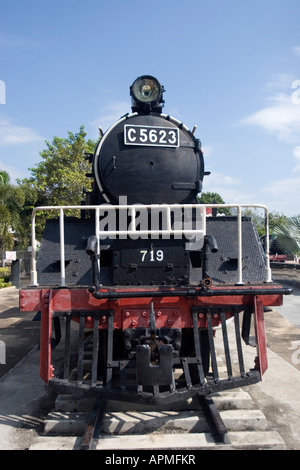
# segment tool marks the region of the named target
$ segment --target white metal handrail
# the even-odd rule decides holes
[[[237,234],[238,254],[237,285],[243,285],[242,269],[242,208],[258,208],[264,210],[265,218],[265,267],[266,277],[265,282],[272,282],[269,251],[269,226],[268,222],[269,214],[267,206],[259,204],[187,204],[183,205],[175,204],[174,205],[160,204],[145,205],[141,204],[127,205],[128,204],[116,205],[103,204],[98,206],[93,205],[87,206],[82,205],[78,206],[43,206],[37,207],[33,210],[32,215],[31,236],[32,234],[32,264],[31,283],[34,287],[38,285],[36,262],[37,245],[36,241],[35,222],[37,213],[41,211],[46,211],[55,210],[59,211],[60,243],[61,281],[61,286],[65,286],[65,257],[64,234],[64,211],[68,210],[95,211],[95,233],[98,240],[97,249],[99,255],[101,239],[109,237],[140,237],[149,236],[155,238],[159,236],[171,237],[169,236],[180,237],[185,236],[186,238],[197,237],[197,239],[202,239],[206,233],[206,208],[224,208],[237,209]],[[138,229],[137,216],[142,210],[149,210],[165,212],[166,218],[166,228],[149,228]],[[117,228],[104,230],[101,226],[100,215],[110,211],[122,211],[126,210],[131,219],[130,227]],[[198,215],[198,219],[196,216],[196,226],[191,227],[189,218],[186,222],[186,227],[182,227],[182,220],[176,222],[172,227],[171,216],[176,210],[183,211],[189,211],[194,210]]]

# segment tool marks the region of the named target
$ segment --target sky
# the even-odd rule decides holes
[[[77,133],[83,124],[89,138],[98,139],[100,126],[104,131],[131,109],[129,87],[137,77],[146,74],[155,76],[166,89],[164,112],[178,119],[191,129],[197,124],[196,137],[201,139],[205,158],[205,170],[212,174],[205,177],[203,191],[218,192],[226,203],[255,203],[267,205],[270,211],[291,216],[300,215],[300,0],[153,0],[146,2],[135,0],[50,0],[11,0],[0,5],[0,169],[8,172],[13,181],[31,176],[30,170],[41,161],[40,153],[54,136],[67,137],[69,132]]]

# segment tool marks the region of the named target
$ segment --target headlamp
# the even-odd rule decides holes
[[[161,112],[162,107],[160,103],[163,103],[162,96],[164,89],[156,78],[148,75],[144,75],[136,79],[133,84],[130,88],[130,93],[132,97],[133,103],[133,109],[136,110],[142,109],[148,111],[152,110],[155,108]]]

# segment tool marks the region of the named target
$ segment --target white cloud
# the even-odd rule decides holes
[[[245,192],[243,182],[239,179],[229,176],[219,172],[212,172],[211,175],[204,178],[203,188],[203,192],[215,192],[219,194],[226,203],[234,204],[243,203],[250,203],[253,199],[253,193]]]
[[[297,193],[299,193],[300,185],[300,177],[296,177],[294,178],[285,178],[275,181],[271,182],[267,185],[265,187],[262,191],[271,194],[280,194],[280,196],[284,196],[294,192],[292,191],[297,188]],[[294,197],[294,194],[291,194],[292,197]]]
[[[278,180],[269,182],[261,191],[263,198],[270,198],[266,203],[270,209],[285,213],[287,215],[294,215],[300,213],[300,177],[289,176],[290,172],[289,167],[294,174],[300,172],[300,101],[295,99],[295,93],[299,93],[295,79],[296,78],[289,75],[282,74],[272,78],[272,79],[267,85],[267,90],[272,93],[267,99],[271,104],[243,119],[240,124],[251,126],[257,126],[274,135],[282,142],[286,143],[293,146],[293,150],[287,148],[287,153],[294,157],[294,164],[289,164],[286,168],[286,177]],[[300,58],[300,45],[299,48],[294,48],[294,53],[299,52]]]
[[[300,58],[300,46],[295,46],[294,48],[293,46],[293,50],[292,48],[294,55],[298,58]]]
[[[119,102],[112,102],[104,106],[99,112],[99,116],[90,123],[90,127],[96,128],[101,127],[104,132],[125,114],[131,111],[131,109],[129,106],[128,101],[121,101]]]
[[[290,90],[292,82],[295,80],[295,76],[290,74],[282,73],[278,74],[273,74],[268,82],[266,83],[265,90],[268,93],[272,93],[271,98],[268,99],[274,99],[274,94],[281,92],[284,90]]]
[[[280,141],[295,145],[300,144],[300,99],[298,99],[300,92],[300,80],[296,80],[297,77],[290,74],[283,74],[273,75],[266,85],[265,89],[268,95],[266,98],[267,106],[242,119],[239,124],[250,126],[257,126],[277,136]],[[294,53],[300,54],[300,45],[293,48]]]
[[[293,153],[295,158],[296,164],[296,165],[293,170],[295,172],[299,172],[300,170],[300,146],[296,146],[294,149]]]
[[[232,177],[219,172],[213,172],[209,177],[211,181],[212,184],[215,185],[221,184],[223,186],[230,187],[239,185],[241,182],[239,179],[235,178]]]
[[[300,105],[296,104],[292,101],[292,95],[293,91],[291,87],[291,94],[283,93],[278,93],[272,96],[269,100],[273,101],[273,105],[264,108],[241,120],[240,124],[247,125],[258,126],[271,133],[275,134],[279,140],[289,143],[296,143],[300,142]]]
[[[21,179],[25,177],[24,175],[24,171],[16,166],[9,165],[5,163],[3,163],[0,159],[0,170],[5,171],[9,174],[11,184],[14,184],[14,180],[19,179]]]
[[[210,157],[213,153],[213,147],[209,145],[205,145],[202,149],[204,156],[204,158]]]
[[[28,144],[43,141],[44,139],[40,136],[34,130],[27,127],[16,126],[6,119],[0,119],[0,146],[8,146],[24,144]]]
[[[266,204],[271,211],[275,210],[280,213],[281,212],[288,216],[299,215],[300,213],[300,176],[292,178],[283,178],[279,180],[270,182],[262,189],[262,193],[267,200],[266,199]]]

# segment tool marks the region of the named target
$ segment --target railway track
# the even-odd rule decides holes
[[[101,429],[97,438],[93,439],[93,433],[97,420],[93,412],[91,401],[87,399],[79,399],[66,395],[57,397],[55,408],[46,418],[44,428],[44,433],[31,445],[30,450],[77,450],[89,448],[99,450],[116,452],[142,450],[173,451],[181,450],[188,451],[211,449],[249,449],[253,450],[264,449],[272,449],[285,450],[285,443],[278,433],[268,429],[268,423],[262,412],[253,408],[251,396],[244,390],[224,392],[212,396],[213,402],[226,429],[226,439],[215,439],[202,408],[193,402],[185,404],[185,409],[175,410],[161,410],[143,406],[138,407],[133,405],[108,402],[105,412],[100,410],[101,418]]]

